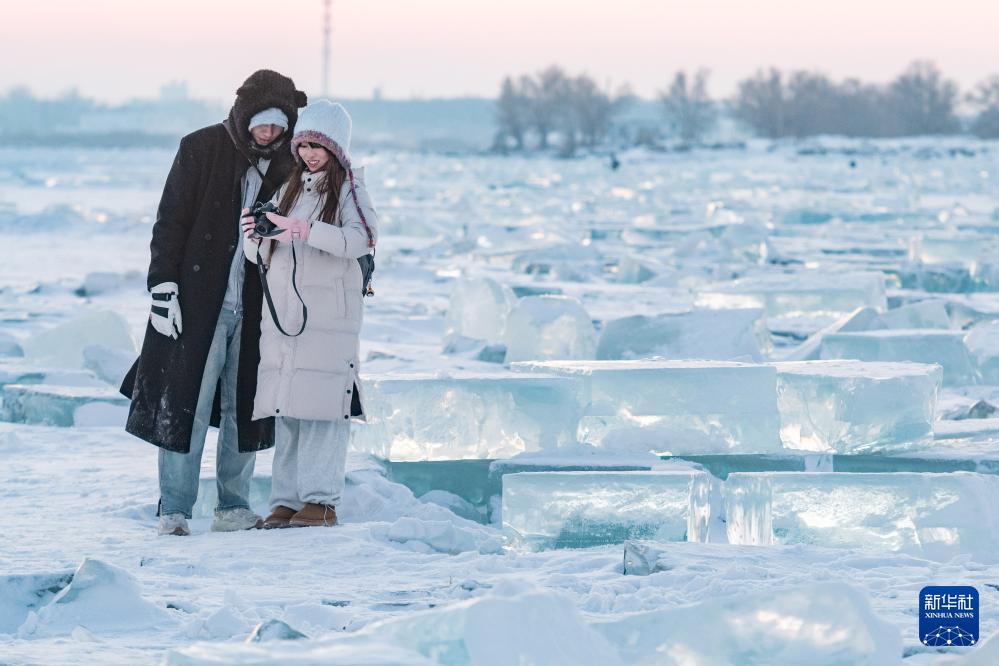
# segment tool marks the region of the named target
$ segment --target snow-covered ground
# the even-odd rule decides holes
[[[714,479],[703,543],[656,542],[653,572],[626,572],[623,544],[529,552],[503,531],[496,498],[476,503],[442,491],[416,498],[371,451],[402,461],[511,458],[534,465],[637,465],[668,471],[703,469],[677,458],[724,454],[726,471],[761,471],[739,455],[809,454],[801,469],[838,470],[870,460],[891,473],[891,456],[905,456],[906,471],[983,471],[990,489],[999,459],[999,347],[991,333],[999,316],[999,146],[959,139],[868,143],[829,139],[794,145],[751,144],[746,150],[677,154],[625,153],[616,172],[602,156],[569,161],[383,152],[362,156],[382,224],[373,298],[367,300],[361,351],[376,423],[357,428],[340,528],[210,533],[204,506],[189,538],[155,536],[156,450],[122,431],[123,404],[109,390],[141,341],[148,305],[144,284],[152,219],[172,153],[164,151],[0,151],[0,229],[7,240],[0,268],[0,382],[4,401],[0,426],[0,663],[634,664],[859,663],[999,663],[999,639],[970,650],[925,647],[918,637],[917,592],[926,585],[974,585],[982,596],[982,640],[999,630],[999,557],[989,557],[997,518],[987,489],[972,498],[987,506],[977,518],[943,513],[951,542],[934,551],[916,518],[872,507],[860,537],[843,525],[828,542],[793,526],[773,545],[739,545],[734,511],[726,516],[724,473]],[[656,358],[745,362],[695,372],[705,380],[670,397],[675,410],[640,411],[673,385],[643,384],[628,398],[629,374],[593,380],[592,403],[566,389],[576,375],[598,376],[589,360]],[[503,366],[505,360],[581,360],[583,367],[553,364],[541,411],[529,367]],[[244,642],[257,624],[281,620],[310,640]],[[780,365],[766,372],[761,363],[836,358],[842,353],[877,365]],[[257,456],[258,493],[266,493],[271,452]],[[215,434],[210,434],[202,474],[211,488]],[[579,445],[562,423],[583,408]],[[920,503],[914,483],[893,497]],[[781,388],[780,397],[759,397],[766,380]],[[775,526],[789,519],[774,508]]]

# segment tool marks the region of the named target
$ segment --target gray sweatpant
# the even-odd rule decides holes
[[[318,421],[281,417],[275,417],[275,449],[272,471],[271,511],[280,504],[299,511],[306,503],[323,504],[334,506],[339,505],[345,482],[346,457],[349,437],[349,421]]]

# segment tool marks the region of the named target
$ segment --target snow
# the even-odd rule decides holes
[[[6,414],[39,399],[38,417],[0,422],[0,497],[5,527],[0,556],[0,661],[5,663],[198,664],[241,663],[473,664],[510,663],[933,663],[952,654],[969,663],[994,663],[999,618],[982,613],[982,645],[966,653],[938,654],[917,641],[916,594],[924,584],[975,584],[987,610],[999,603],[994,484],[999,453],[996,386],[992,333],[999,311],[996,289],[995,147],[965,139],[859,142],[828,139],[811,155],[792,143],[750,142],[744,150],[620,153],[622,168],[610,173],[603,158],[557,159],[397,152],[359,153],[383,221],[373,299],[366,299],[361,355],[370,423],[356,427],[338,528],[212,534],[214,433],[206,446],[199,502],[189,538],[156,537],[156,450],[123,433],[124,404],[114,392],[147,327],[146,273],[152,220],[173,151],[0,150],[0,227],[18,237],[0,269],[0,377]],[[660,510],[654,520],[686,525],[650,546],[648,575],[625,575],[623,533],[588,548],[518,549],[504,536],[500,482],[528,469],[544,474],[674,474],[702,480],[687,489],[687,509]],[[840,335],[893,341],[866,365],[835,361],[813,378],[823,389],[806,400],[818,450],[805,457],[780,441],[788,411],[778,411],[779,361],[817,360]],[[941,364],[946,386],[928,418],[928,375],[898,371],[912,360]],[[265,511],[272,453],[258,455],[251,502]],[[739,487],[740,474],[772,478],[768,504],[757,488]],[[613,485],[564,495],[563,502],[597,503]],[[772,469],[812,469],[781,487]],[[771,546],[739,546],[745,534],[770,537]],[[506,368],[516,358],[554,363]],[[622,360],[597,361],[602,345]],[[656,454],[687,455],[664,464]]]
[[[96,559],[86,558],[75,571],[71,582],[36,612],[31,611],[25,621],[17,631],[17,635],[22,638],[50,635],[61,635],[81,626],[88,632],[115,632],[169,629],[175,622],[166,609],[144,599],[138,581],[125,570]]]

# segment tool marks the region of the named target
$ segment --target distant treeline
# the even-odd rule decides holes
[[[690,143],[700,141],[713,129],[722,114],[740,122],[756,135],[772,139],[827,134],[857,137],[896,137],[970,132],[983,139],[999,138],[999,76],[992,76],[963,96],[956,82],[946,78],[932,62],[916,61],[890,83],[878,86],[851,78],[837,83],[822,73],[799,70],[786,73],[777,69],[761,70],[741,81],[733,99],[713,100],[707,92],[708,72],[702,69],[691,76],[678,71],[669,86],[659,94],[662,132],[646,127],[632,137],[636,143],[650,143],[669,135]],[[616,93],[601,90],[588,75],[571,77],[554,65],[535,75],[504,79],[497,105],[497,149],[548,148],[555,134],[563,153],[570,154],[580,145],[590,145],[607,135],[632,98],[625,87]],[[974,115],[963,123],[956,110],[965,101]]]
[[[141,148],[175,147],[180,137],[201,127],[221,121],[229,111],[223,103],[188,97],[182,86],[173,86],[181,92],[150,99],[137,99],[114,105],[107,105],[72,91],[53,98],[39,98],[22,85],[0,94],[0,147],[53,146]],[[477,98],[386,100],[381,99],[341,100],[354,116],[355,144],[367,149],[386,147],[450,151],[480,150],[488,145],[492,134],[493,100]]]

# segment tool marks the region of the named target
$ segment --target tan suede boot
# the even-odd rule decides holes
[[[290,518],[288,525],[290,527],[327,526],[329,527],[337,524],[337,518],[335,508],[328,505],[307,503],[304,507]]]
[[[296,511],[292,508],[281,505],[278,505],[264,521],[264,529],[277,529],[289,527],[289,520],[295,515]]]

